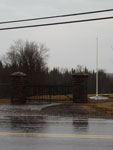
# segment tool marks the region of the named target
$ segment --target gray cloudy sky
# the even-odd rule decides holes
[[[98,36],[99,42],[99,68],[106,70],[106,72],[113,72],[113,19],[109,20],[94,22],[90,22],[73,24],[54,26],[35,28],[16,30],[4,31],[0,31],[0,55],[2,56],[8,49],[14,40],[18,40],[18,39],[34,41],[38,42],[43,43],[50,49],[49,52],[48,66],[51,68],[55,67],[66,68],[76,68],[77,65],[81,65],[86,66],[89,70],[95,69],[96,51],[96,39]],[[28,18],[40,17],[47,16],[64,14],[81,12],[88,11],[113,8],[113,0],[0,0],[0,21],[12,20]],[[0,28],[4,27],[21,25],[36,24],[51,22],[68,20],[72,20],[89,18],[94,17],[113,16],[113,12],[106,13],[95,15],[90,15],[75,17],[71,17],[63,19],[53,19],[46,21],[35,21],[31,22],[14,24],[0,25]]]

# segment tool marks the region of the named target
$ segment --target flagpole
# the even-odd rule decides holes
[[[96,98],[98,98],[98,38],[97,36],[96,43],[97,47],[96,48]]]
[[[98,76],[99,78],[98,73],[99,68],[98,70],[98,68],[99,64],[98,66],[99,62],[98,64],[99,54],[99,50],[98,46],[99,48],[98,44],[99,46],[98,42],[99,44],[98,40],[98,36],[96,39],[96,83],[95,81],[96,85],[96,96],[89,97],[91,98],[89,99],[93,99],[97,100],[102,99],[100,100],[105,99],[103,100],[108,99],[108,97],[100,96],[99,95],[99,81]]]

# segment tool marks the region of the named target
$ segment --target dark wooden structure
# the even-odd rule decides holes
[[[25,88],[26,84],[26,79],[27,75],[21,72],[16,72],[12,74],[11,75],[11,103],[14,104],[25,104],[26,102],[26,86]]]
[[[73,101],[76,103],[87,103],[88,101],[88,92],[87,91],[88,87],[87,89],[88,75],[87,74],[79,73],[75,74],[73,74],[73,82],[72,80],[73,88]]]

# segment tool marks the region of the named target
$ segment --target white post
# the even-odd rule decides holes
[[[96,55],[96,98],[98,98],[98,39],[97,37],[97,42]]]

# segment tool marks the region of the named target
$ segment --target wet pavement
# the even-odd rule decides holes
[[[32,150],[30,149],[37,150],[109,150],[113,149],[113,120],[107,119],[101,119],[74,117],[61,117],[42,115],[39,113],[42,109],[46,107],[46,105],[22,106],[0,105],[0,149],[3,150]],[[32,113],[33,110],[33,115]]]
[[[9,104],[5,105],[0,105],[0,116],[19,116],[17,115],[22,116],[28,115],[26,116],[30,115],[31,116],[37,115],[41,112],[40,111],[46,107],[52,106],[55,105],[60,105],[58,104],[44,104],[40,105],[42,104],[38,105],[12,105]]]

